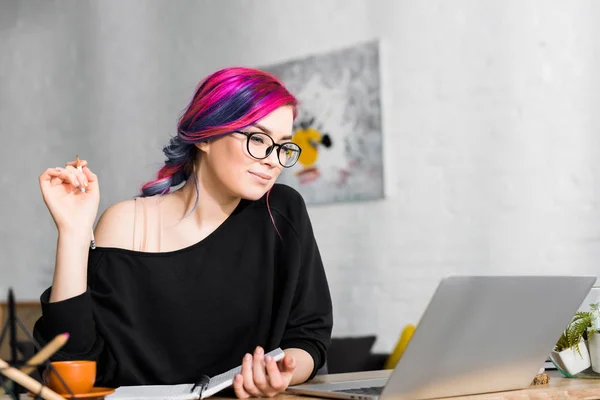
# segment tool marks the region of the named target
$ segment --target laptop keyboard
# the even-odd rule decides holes
[[[374,386],[372,387],[367,387],[352,389],[338,390],[334,390],[334,392],[348,393],[353,394],[360,394],[377,396],[381,394],[383,390],[384,386]]]

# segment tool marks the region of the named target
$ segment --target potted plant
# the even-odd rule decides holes
[[[600,333],[600,303],[596,303],[590,304],[590,310],[591,318],[590,325],[587,331],[587,336],[589,348],[590,358],[592,369],[595,373],[600,373],[600,335],[597,334]]]
[[[592,327],[594,317],[592,312],[578,311],[575,315],[557,342],[554,349],[551,353],[550,358],[559,370],[567,375],[574,375],[590,367],[591,363],[590,356],[586,343],[586,339],[588,335],[588,328]],[[594,330],[590,330],[589,335],[594,336]]]

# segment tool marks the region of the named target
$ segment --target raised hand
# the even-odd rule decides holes
[[[92,230],[98,209],[100,193],[97,176],[88,168],[86,160],[69,161],[64,168],[48,168],[38,177],[44,201],[50,212],[59,232],[81,232],[86,235]],[[77,169],[78,163],[81,169]]]

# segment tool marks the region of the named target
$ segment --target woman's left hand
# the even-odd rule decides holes
[[[233,385],[237,398],[244,399],[251,397],[272,397],[285,390],[290,383],[294,371],[296,367],[296,360],[291,356],[287,355],[281,360],[277,362],[270,356],[265,357],[264,351],[261,347],[257,347],[253,355],[247,354],[243,357],[241,374],[236,375],[234,381]]]

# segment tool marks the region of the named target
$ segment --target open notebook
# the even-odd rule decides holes
[[[163,385],[121,386],[112,394],[105,397],[109,400],[153,400],[157,399],[174,400],[195,400],[207,398],[220,391],[232,385],[234,377],[241,372],[241,365],[228,371],[210,378],[205,379],[195,384]],[[284,352],[278,348],[266,354],[271,356],[277,361],[281,360],[284,356]]]

